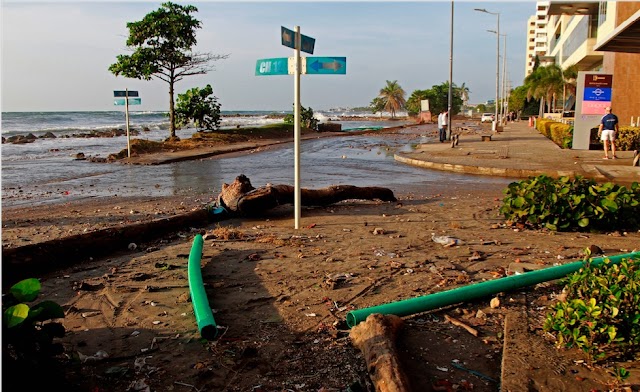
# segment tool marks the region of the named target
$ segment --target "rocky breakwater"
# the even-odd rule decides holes
[[[120,129],[112,129],[110,130],[92,130],[88,132],[68,134],[57,136],[51,132],[47,132],[39,137],[34,135],[33,133],[29,133],[26,135],[14,135],[6,138],[2,136],[2,143],[23,144],[34,142],[39,139],[71,138],[101,138],[122,136],[126,136],[126,130]],[[136,136],[140,134],[140,130],[130,129],[130,136]],[[150,131],[146,127],[143,131]]]

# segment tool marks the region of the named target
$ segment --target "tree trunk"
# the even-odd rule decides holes
[[[411,390],[409,381],[400,366],[395,342],[397,334],[403,323],[400,317],[392,315],[371,314],[362,322],[351,329],[350,337],[355,347],[362,351],[366,362],[368,371],[377,392],[405,392]]]
[[[170,138],[174,138],[176,137],[175,128],[175,119],[174,96],[174,82],[172,78],[169,84],[169,90],[170,100],[169,107],[170,129]]]
[[[232,184],[223,184],[221,192],[218,197],[218,204],[231,212],[247,215],[255,215],[283,204],[293,204],[295,188],[289,185],[267,185],[257,189],[252,186],[249,179],[243,175],[237,176]],[[356,199],[391,201],[397,201],[391,189],[379,187],[359,187],[348,185],[337,185],[315,190],[301,188],[301,204],[305,206],[325,206],[345,200]]]

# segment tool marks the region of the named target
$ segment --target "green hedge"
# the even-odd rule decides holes
[[[550,119],[536,118],[536,129],[542,134],[564,149],[572,147],[573,133],[573,126],[555,121]],[[619,128],[619,132],[617,136],[616,143],[617,150],[622,151],[627,151],[640,150],[640,127],[633,127],[628,126]],[[602,143],[597,137],[597,132],[592,132],[592,143]]]

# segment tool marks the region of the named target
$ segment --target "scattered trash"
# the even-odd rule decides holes
[[[132,251],[137,249],[137,244],[133,243],[131,243],[128,245],[128,249]]]
[[[381,228],[378,227],[376,228],[371,232],[375,235],[380,235],[385,234],[384,230]]]
[[[381,257],[386,255],[386,252],[383,250],[375,250],[374,252],[374,256]]]
[[[334,289],[338,284],[346,282],[354,278],[354,274],[350,273],[337,273],[335,274],[331,274],[327,275],[327,278],[324,283],[331,289]]]
[[[93,361],[99,361],[105,359],[109,357],[108,353],[102,350],[101,350],[97,352],[92,356],[88,356],[81,354],[83,353],[78,352],[79,358],[84,364],[84,362]]]
[[[440,371],[447,372],[450,370],[446,367],[441,367],[437,366],[436,369]]]
[[[441,244],[446,247],[454,246],[457,245],[461,245],[463,244],[462,240],[459,239],[454,237],[446,236],[436,236],[435,233],[432,233],[432,241]]]
[[[474,251],[470,257],[467,259],[470,261],[479,261],[484,260],[484,255],[477,251]]]
[[[478,377],[492,382],[497,383],[498,381],[490,377],[479,372],[474,370],[468,369],[454,362],[450,363],[456,368],[465,371]]]
[[[490,303],[490,307],[494,309],[499,307],[500,306],[500,302],[499,298],[495,297],[491,299]]]

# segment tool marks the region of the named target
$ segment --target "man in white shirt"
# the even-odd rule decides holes
[[[447,131],[447,111],[443,111],[438,115],[438,119],[439,139],[442,144],[448,138],[446,137]]]

